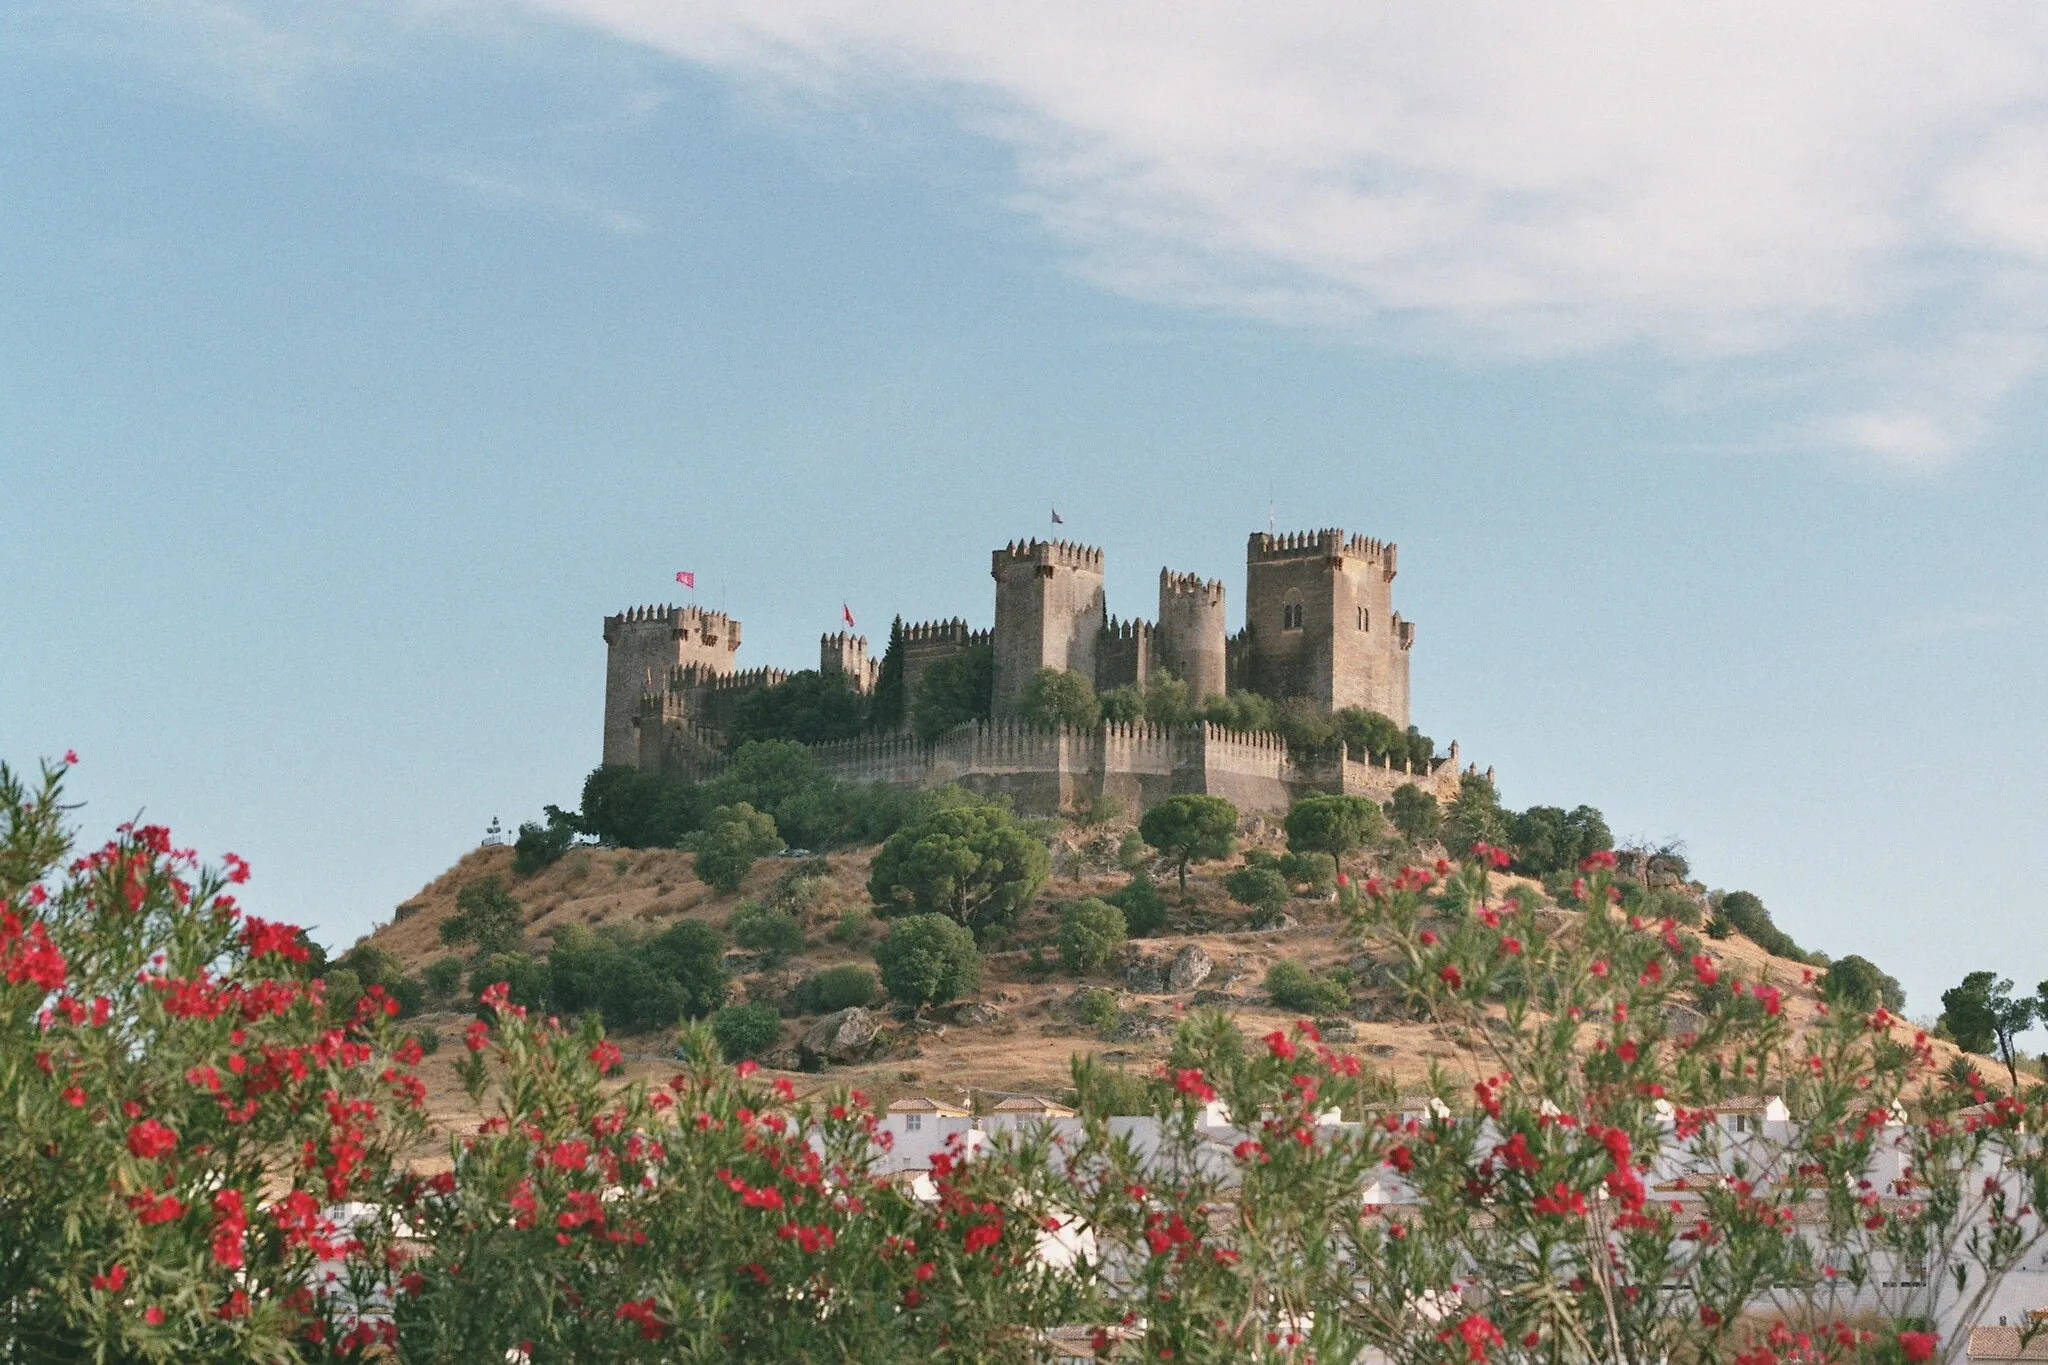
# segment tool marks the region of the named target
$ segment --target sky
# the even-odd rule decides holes
[[[2036,856],[2048,822],[2043,423],[2048,406],[2048,11],[2022,4],[1359,4],[903,3],[899,0],[364,0],[351,6],[235,0],[22,0],[0,20],[0,759],[20,768],[76,748],[74,823],[91,841],[140,812],[204,851],[251,858],[250,906],[346,946],[481,838],[574,797],[599,754],[605,613],[688,599],[743,619],[742,666],[809,667],[844,603],[876,638],[892,617],[991,619],[990,549],[1049,528],[1106,548],[1111,611],[1150,616],[1160,566],[1223,578],[1237,612],[1249,532],[1335,526],[1400,543],[1399,609],[1415,622],[1414,720],[1495,773],[1508,804],[1597,805],[1622,837],[1680,841],[1709,886],[1752,889],[1807,947],[1868,956],[1901,979],[1919,1016],[1970,969],[2048,979]]]

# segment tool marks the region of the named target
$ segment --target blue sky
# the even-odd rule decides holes
[[[1534,6],[1507,26],[1452,8],[1305,7],[1281,21],[1232,7],[1030,6],[551,4],[109,4],[16,6],[0,47],[0,755],[18,765],[74,746],[87,835],[143,809],[204,849],[250,856],[254,905],[346,944],[473,844],[493,814],[510,823],[572,798],[598,753],[603,613],[673,597],[675,569],[745,622],[744,664],[808,665],[845,599],[862,622],[991,613],[987,550],[1044,528],[1048,504],[1108,553],[1112,610],[1147,614],[1160,565],[1224,577],[1237,604],[1248,531],[1337,525],[1399,542],[1420,726],[1496,769],[1508,802],[1599,805],[1622,835],[1682,838],[1707,882],[1755,890],[1802,943],[1870,956],[1905,981],[1916,1014],[1971,968],[2048,978],[2033,855],[2048,819],[2041,370],[2048,327],[2048,25],[2024,7],[1669,10]]]

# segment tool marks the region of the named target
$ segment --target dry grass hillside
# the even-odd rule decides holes
[[[1360,950],[1340,932],[1331,906],[1300,898],[1290,904],[1293,927],[1251,932],[1246,911],[1223,894],[1227,865],[1196,865],[1188,882],[1193,905],[1181,907],[1169,871],[1160,876],[1172,917],[1165,931],[1132,944],[1133,950],[1170,959],[1184,944],[1198,944],[1215,966],[1196,992],[1133,993],[1120,966],[1081,982],[1060,973],[1038,974],[1024,951],[993,952],[984,964],[980,1022],[953,1020],[950,1007],[914,1024],[889,1017],[866,1061],[797,1077],[800,1085],[849,1082],[879,1094],[928,1093],[944,1098],[1059,1092],[1068,1085],[1071,1056],[1091,1053],[1109,1063],[1148,1073],[1166,1056],[1177,1015],[1195,1004],[1223,1006],[1252,1036],[1288,1024],[1298,1015],[1271,1007],[1260,988],[1266,969],[1283,957],[1320,969],[1353,962]],[[578,848],[530,879],[513,876],[511,848],[486,846],[468,854],[399,908],[398,917],[367,940],[400,956],[413,972],[457,951],[442,946],[438,933],[462,888],[485,876],[498,875],[522,905],[530,948],[538,954],[565,925],[622,926],[649,932],[689,917],[721,926],[741,899],[763,899],[792,863],[775,857],[758,862],[737,894],[720,894],[694,877],[691,855],[679,851]],[[865,943],[841,943],[827,935],[846,909],[867,907],[866,883],[874,848],[833,852],[823,892],[804,913],[807,947],[774,972],[740,972],[732,997],[778,1001],[807,972],[848,961],[869,966],[879,921]],[[1468,1055],[1432,1023],[1378,1017],[1355,1022],[1353,1037],[1337,1043],[1413,1089],[1434,1065],[1458,1069]],[[1739,936],[1703,945],[1726,972],[1781,986],[1794,1024],[1809,1022],[1819,1002],[1804,965],[1769,955]],[[1057,873],[1014,930],[1018,943],[1050,942],[1059,904],[1086,895],[1104,895],[1125,885],[1124,873]],[[468,1117],[466,1099],[454,1082],[450,1047],[424,1068],[437,1121],[460,1127]],[[1074,1021],[1068,1002],[1085,987],[1114,988],[1124,1017],[1107,1036]],[[635,1073],[662,1076],[672,1032],[621,1039]],[[452,1041],[466,1019],[429,1014],[424,1020]],[[781,1043],[791,1046],[815,1018],[787,1018]],[[1255,825],[1250,844],[1278,848],[1274,833]]]

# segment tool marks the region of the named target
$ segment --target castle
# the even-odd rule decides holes
[[[959,618],[904,626],[900,646],[906,696],[915,697],[923,674],[941,660],[985,647],[993,658],[991,717],[923,743],[905,731],[813,746],[826,770],[845,782],[928,786],[951,782],[1012,797],[1021,811],[1057,812],[1106,794],[1137,810],[1180,791],[1224,795],[1246,809],[1276,812],[1306,790],[1370,794],[1383,799],[1407,781],[1449,800],[1460,778],[1456,745],[1424,771],[1375,765],[1348,755],[1293,755],[1276,735],[1243,733],[1204,723],[1171,728],[1109,722],[1092,732],[1030,726],[1017,717],[1026,686],[1041,668],[1071,670],[1091,680],[1098,693],[1129,683],[1142,687],[1163,672],[1187,683],[1192,700],[1238,691],[1307,699],[1326,712],[1359,706],[1408,725],[1412,626],[1392,606],[1396,545],[1327,529],[1283,535],[1253,533],[1247,548],[1245,625],[1227,635],[1223,583],[1161,569],[1157,620],[1115,619],[1106,613],[1102,549],[1059,541],[1017,541],[993,552],[994,625],[978,631]],[[603,620],[608,651],[602,760],[701,781],[724,767],[725,734],[743,697],[789,679],[782,669],[737,670],[740,621],[696,606],[634,608]],[[822,636],[819,669],[872,693],[881,673],[864,637],[843,632]]]

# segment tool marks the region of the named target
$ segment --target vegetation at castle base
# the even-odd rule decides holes
[[[904,622],[899,614],[893,619],[889,636],[878,666],[875,685],[869,700],[869,723],[872,729],[884,733],[892,733],[904,727],[909,718],[910,698],[908,694],[905,661]]]
[[[1341,1013],[1350,1005],[1350,992],[1342,983],[1316,973],[1296,960],[1282,959],[1271,966],[1264,977],[1263,986],[1271,1000],[1277,1007],[1314,1016]]]
[[[968,1161],[940,1151],[921,1200],[876,1169],[877,1106],[861,1093],[761,1083],[705,1023],[685,1029],[675,1075],[652,1085],[616,1077],[622,1056],[591,1017],[564,1029],[491,988],[458,1056],[461,1079],[487,1121],[449,1139],[447,1164],[426,1177],[398,1158],[420,1135],[413,1049],[397,1042],[377,996],[352,1021],[332,1018],[295,958],[299,937],[223,903],[240,861],[208,873],[158,829],[127,829],[68,873],[60,772],[30,791],[0,774],[0,1026],[0,1349],[21,1358],[345,1360],[388,1349],[404,1360],[640,1361],[1043,1360],[1051,1328],[1081,1326],[1101,1359],[1197,1362],[1355,1360],[1370,1351],[1413,1365],[1580,1361],[1949,1362],[1962,1353],[1928,1324],[1976,1319],[2009,1271],[2041,1254],[2048,1091],[1993,1100],[1975,1076],[1947,1077],[1927,1045],[1885,1012],[1834,1010],[1795,1033],[1777,987],[1724,975],[1673,928],[1613,911],[1611,867],[1589,861],[1584,914],[1558,917],[1496,894],[1486,865],[1415,867],[1367,886],[1345,928],[1361,949],[1401,962],[1411,1004],[1465,1052],[1418,1104],[1303,1022],[1248,1042],[1227,1017],[1198,1010],[1182,1024],[1163,1074],[1145,1079],[1075,1062],[1076,1123],[1057,1149],[1032,1131],[1002,1136]],[[1797,1121],[1782,1145],[1731,1144],[1717,1110],[1758,1093],[1784,1096]],[[973,938],[949,919],[900,919],[891,939],[927,938],[971,962]],[[1135,1109],[1156,1122],[1156,1142],[1134,1143],[1108,1117]],[[1047,1263],[1043,1240],[1086,1232],[1070,1269]],[[1914,1174],[1911,1198],[1878,1194],[1904,1162]],[[315,1283],[321,1259],[340,1266],[342,1294]],[[1651,1188],[1675,1164],[1690,1172],[1685,1189]],[[1681,1035],[1667,1029],[1680,1006],[1702,1021]],[[1219,1146],[1212,1103],[1238,1118]],[[327,1220],[344,1200],[362,1213],[345,1228]]]
[[[1101,693],[1099,699],[1101,720],[1125,723],[1144,721],[1154,725],[1172,727],[1202,718],[1198,713],[1189,694],[1188,685],[1164,669],[1154,667],[1142,688],[1134,684],[1124,684]],[[1227,706],[1226,699],[1218,697],[1210,699]]]
[[[1018,718],[1029,724],[1047,727],[1064,726],[1091,731],[1101,723],[1102,716],[1091,681],[1076,671],[1046,667],[1038,670],[1026,683],[1018,704]]]
[[[2013,996],[2014,983],[1988,970],[1968,973],[1961,984],[1943,993],[1941,1026],[1964,1051],[1997,1056],[2006,1067],[2014,1090],[2018,1089],[2015,1038],[2026,1030],[2036,1018],[2037,1000],[2030,996]]]
[[[1383,812],[1377,803],[1364,796],[1316,795],[1295,800],[1284,819],[1290,851],[1325,853],[1341,865],[1343,856],[1378,840],[1383,834],[1385,823]]]
[[[1278,869],[1277,860],[1268,854],[1263,862],[1250,862],[1226,875],[1223,883],[1225,892],[1237,903],[1254,910],[1253,927],[1263,928],[1278,922],[1292,893],[1288,880]]]
[[[921,672],[911,707],[912,728],[919,739],[928,742],[966,722],[988,719],[991,714],[994,677],[994,651],[988,645],[976,645],[934,661]]]
[[[777,831],[774,817],[744,802],[713,808],[705,829],[696,842],[695,871],[700,880],[727,894],[737,891],[746,874],[761,857],[780,851],[787,846]]]
[[[1057,944],[1062,964],[1068,972],[1079,975],[1100,970],[1109,964],[1126,941],[1126,923],[1121,909],[1103,900],[1091,897],[1071,903],[1062,909],[1057,934]]]
[[[1145,812],[1138,829],[1145,842],[1153,847],[1175,866],[1181,892],[1186,893],[1188,867],[1192,861],[1228,859],[1234,851],[1238,809],[1224,797],[1184,794],[1170,797]]]
[[[982,803],[941,809],[900,829],[883,844],[872,864],[868,891],[879,912],[888,916],[940,914],[973,931],[977,939],[1013,920],[1044,886],[1050,871],[1050,857],[1043,841],[1019,825],[1006,806]]]
[[[1134,873],[1127,885],[1105,898],[1123,913],[1128,935],[1132,937],[1145,937],[1157,932],[1166,923],[1166,904],[1151,878],[1142,868]]]
[[[914,1007],[943,1003],[979,989],[981,956],[972,934],[950,918],[936,914],[918,914],[896,921],[874,951],[883,984],[895,1001]]]
[[[546,963],[546,999],[527,1002],[566,1017],[590,1013],[601,1017],[607,1029],[636,1032],[672,1025],[682,1018],[700,1018],[724,1004],[730,980],[723,964],[723,942],[715,928],[697,921],[682,920],[658,934],[647,935],[609,926],[593,930],[576,924],[558,930]]]
[[[1404,783],[1394,791],[1387,808],[1388,821],[1404,837],[1415,842],[1434,839],[1441,833],[1443,825],[1442,811],[1435,796],[1412,783]]]
[[[845,673],[804,670],[793,673],[780,685],[748,691],[738,702],[726,734],[729,746],[735,750],[751,742],[781,740],[812,744],[855,738],[870,726],[869,702]]]

